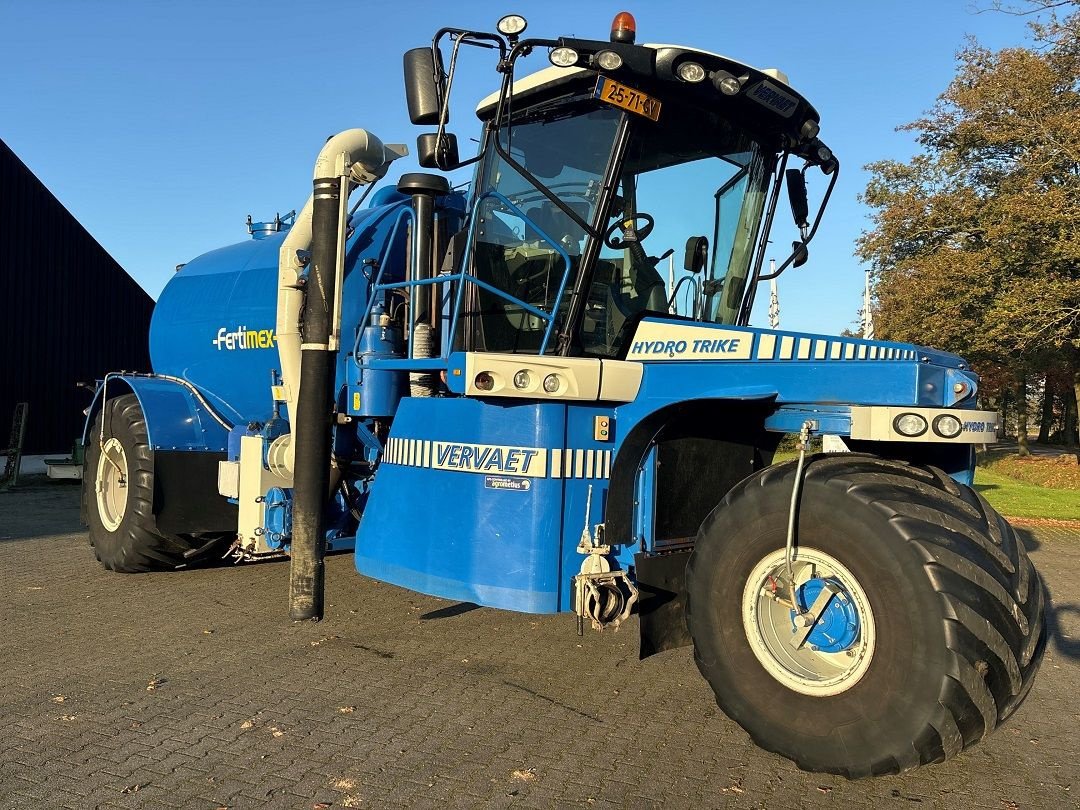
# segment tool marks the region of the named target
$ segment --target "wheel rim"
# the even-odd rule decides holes
[[[103,446],[98,462],[95,478],[95,489],[98,514],[104,527],[109,531],[115,531],[122,522],[127,508],[128,484],[128,466],[125,452],[122,443],[116,438],[110,438]]]
[[[745,584],[742,601],[742,618],[746,637],[757,659],[774,679],[796,692],[822,697],[841,693],[854,686],[865,674],[872,660],[876,639],[874,619],[866,593],[850,571],[831,555],[816,549],[801,547],[792,554],[792,568],[797,600],[802,610],[810,610],[817,620],[809,631],[802,630],[805,639],[796,647],[791,639],[799,633],[785,588],[777,586],[786,580],[785,550],[780,549],[767,555],[753,569]]]

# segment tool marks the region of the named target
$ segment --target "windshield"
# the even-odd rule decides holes
[[[698,279],[707,295],[697,308],[690,284],[683,285],[675,303],[680,314],[731,324],[737,317],[765,201],[768,174],[761,149],[755,141],[721,117],[665,101],[659,121],[635,120],[619,177],[619,184],[605,223],[609,233],[593,275],[589,303],[582,327],[582,344],[588,353],[615,356],[628,338],[632,317],[643,311],[667,311],[672,289],[683,276],[684,248],[689,237],[704,236],[710,241],[711,257],[705,279]]]
[[[490,147],[478,177],[472,240],[472,269],[477,283],[468,285],[462,317],[466,347],[474,351],[535,352],[553,351],[580,260],[586,233],[579,225]],[[594,108],[587,112],[564,105],[559,117],[538,118],[536,113],[514,122],[508,139],[506,127],[497,132],[503,148],[587,223],[592,223],[621,114],[613,108]]]

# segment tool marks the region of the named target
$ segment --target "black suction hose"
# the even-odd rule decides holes
[[[334,357],[328,346],[334,302],[334,284],[340,197],[338,178],[321,178],[314,181],[310,272],[305,287],[301,355],[301,381],[292,430],[292,444],[294,451],[294,496],[289,595],[290,615],[293,620],[321,620],[324,608],[325,509],[330,475],[331,429],[334,375]]]

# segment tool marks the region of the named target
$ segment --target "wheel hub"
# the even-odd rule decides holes
[[[112,437],[102,446],[95,474],[95,491],[98,516],[106,530],[112,532],[118,529],[126,513],[128,490],[128,465],[124,448],[119,439]]]
[[[793,607],[788,594],[788,569],[784,547],[769,553],[752,569],[744,585],[742,604],[743,629],[755,657],[770,676],[794,692],[820,697],[839,694],[853,687],[866,673],[872,660],[876,641],[875,622],[866,593],[851,571],[831,554],[810,547],[799,547],[794,553],[790,567],[798,613]]]
[[[834,578],[825,579],[816,577],[797,588],[796,597],[803,614],[813,606],[825,587],[827,581],[836,586],[840,592],[834,595],[816,618],[816,622],[806,640],[813,650],[828,653],[838,653],[850,649],[858,639],[860,626],[859,617],[850,597],[843,589],[843,584]],[[797,632],[799,628],[795,621],[796,614],[793,609],[790,613],[792,624],[792,631]]]

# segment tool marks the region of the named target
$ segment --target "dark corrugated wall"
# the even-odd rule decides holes
[[[7,445],[14,405],[22,400],[30,403],[24,452],[30,454],[66,452],[83,426],[82,410],[90,403],[90,393],[75,386],[78,381],[92,382],[112,370],[149,371],[148,332],[154,301],[79,223],[4,143],[0,141],[0,368],[0,448]]]

